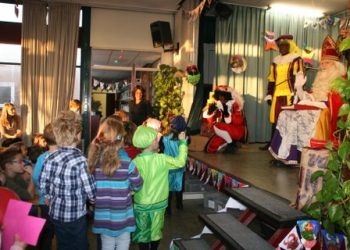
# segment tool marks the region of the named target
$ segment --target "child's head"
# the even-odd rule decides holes
[[[97,134],[96,139],[103,141],[110,142],[114,143],[122,141],[125,134],[124,126],[122,122],[116,119],[108,117],[103,122],[100,126]]]
[[[99,164],[104,174],[111,177],[118,168],[120,163],[117,151],[123,146],[123,140],[126,133],[122,122],[116,119],[112,118],[106,118],[100,126],[96,137],[93,142],[90,146],[88,156],[88,164],[89,170],[92,174],[94,172],[97,164]]]
[[[148,127],[152,128],[158,132],[160,133],[161,131],[161,121],[158,120],[154,118],[148,118],[147,120],[143,122],[143,126],[144,125]]]
[[[129,115],[126,111],[122,110],[119,110],[115,112],[114,115],[118,117],[120,117],[121,121],[125,122],[128,121],[129,121]]]
[[[53,131],[56,141],[57,146],[61,147],[70,146],[75,146],[79,143],[80,139],[81,125],[81,117],[72,111],[62,111],[52,123]]]
[[[20,150],[17,148],[13,147],[9,147],[8,149],[0,153],[0,165],[1,169],[6,175],[13,176],[16,174],[20,174],[24,173],[24,170],[23,157]]]
[[[47,148],[39,147],[41,146],[37,146],[33,145],[35,146],[28,147],[28,157],[31,163],[35,164],[36,163],[39,156],[46,151],[47,151]]]
[[[20,141],[10,145],[10,148],[14,148],[18,150],[19,150],[22,155],[24,159],[27,158],[28,154],[28,148],[26,144],[24,142]]]
[[[11,103],[5,103],[2,110],[1,115],[0,121],[2,126],[6,128],[10,128],[11,126],[9,119],[15,117],[16,115],[16,111],[15,106]]]
[[[79,113],[81,109],[81,104],[80,100],[74,99],[72,100],[70,100],[69,105],[69,110],[74,112]]]
[[[181,132],[186,131],[186,129],[187,125],[185,120],[183,116],[179,115],[180,116],[175,116],[170,119],[171,129],[173,133],[175,133],[179,134]]]
[[[138,126],[134,134],[132,141],[134,146],[141,149],[151,151],[155,151],[157,150],[159,146],[158,139],[158,135],[157,131],[150,127],[148,127],[141,125],[142,126]]]
[[[43,147],[43,148],[47,147],[47,143],[43,135],[43,134],[38,133],[34,135],[32,144],[36,146]]]
[[[124,123],[123,121],[125,132],[126,130],[126,134],[124,138],[124,144],[127,145],[131,146],[132,144],[132,140],[135,130],[136,132],[137,127],[138,126],[134,123],[130,121],[125,121]]]
[[[43,137],[46,142],[48,146],[56,145],[56,141],[55,136],[53,130],[52,124],[50,123],[46,125],[44,129]]]

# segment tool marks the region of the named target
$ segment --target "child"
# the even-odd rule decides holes
[[[90,147],[88,157],[89,172],[94,174],[97,188],[94,221],[92,229],[94,233],[101,234],[102,250],[114,249],[121,250],[128,250],[130,242],[130,233],[135,231],[135,222],[132,201],[131,192],[139,190],[142,186],[143,182],[134,164],[133,164],[123,148],[123,138],[125,134],[123,123],[113,118],[107,118],[101,125],[97,136]]]
[[[23,173],[27,170],[24,168],[23,157],[19,149],[10,146],[7,150],[3,151],[0,155],[0,166],[5,176],[6,182],[5,180],[4,186],[12,190],[19,196],[21,200],[25,201],[29,201],[33,199],[35,191],[33,181],[32,183],[31,178],[27,181],[22,178]],[[30,175],[32,173],[27,173]]]
[[[41,217],[47,220],[46,221],[44,227],[40,235],[39,241],[37,247],[38,249],[47,250],[51,249],[52,241],[54,234],[54,229],[52,223],[50,222],[48,212],[49,212],[49,208],[45,202],[45,198],[43,194],[39,191],[39,177],[42,171],[44,161],[49,154],[57,150],[57,146],[55,140],[53,132],[52,124],[51,123],[45,126],[44,131],[43,137],[46,143],[49,148],[49,150],[41,154],[38,158],[35,165],[33,172],[32,178],[35,186],[37,190],[39,197],[38,203],[41,211]]]
[[[69,110],[72,111],[77,114],[80,114],[81,110],[81,101],[76,99],[72,99],[74,100],[70,100],[69,103]]]
[[[10,145],[11,148],[14,148],[20,151],[21,152],[25,171],[21,174],[21,176],[26,182],[30,182],[32,178],[32,169],[33,169],[31,160],[28,157],[28,149],[27,145],[23,142],[17,142],[15,143]]]
[[[55,234],[57,238],[58,249],[88,249],[88,244],[86,232],[87,225],[85,216],[87,212],[86,205],[86,200],[94,201],[95,195],[95,186],[93,176],[89,175],[87,171],[87,162],[81,151],[75,147],[80,142],[81,122],[80,116],[71,111],[62,111],[52,123],[53,130],[58,148],[55,152],[49,154],[44,163],[42,172],[39,178],[39,186],[41,191],[45,196],[47,205],[49,203],[49,216],[55,228]]]
[[[152,128],[144,126],[139,126],[135,132],[133,138],[133,145],[144,150],[133,160],[144,181],[142,189],[134,194],[134,204],[136,224],[136,230],[133,236],[133,240],[139,244],[140,250],[147,249],[157,249],[162,237],[162,230],[164,223],[164,215],[167,205],[169,188],[168,177],[169,169],[181,168],[185,165],[188,149],[185,139],[185,133],[179,133],[179,155],[175,158],[162,154],[157,154],[158,146],[158,141],[157,132]]]
[[[131,159],[134,159],[140,152],[141,154],[141,150],[133,146],[132,141],[133,135],[137,128],[136,124],[130,121],[124,121],[123,124],[124,124],[124,128],[126,132],[126,134],[124,138],[124,148],[127,153]]]
[[[15,107],[12,103],[5,103],[1,113],[0,122],[0,133],[1,137],[0,139],[2,142],[2,147],[8,147],[13,143],[21,141],[22,133],[21,129],[20,128],[20,117],[17,115]]]
[[[170,156],[176,157],[179,152],[179,139],[178,137],[180,132],[185,132],[187,126],[185,120],[182,116],[176,116],[170,119],[170,132],[168,135],[164,135],[161,140],[161,144],[163,144],[163,153]],[[176,197],[176,209],[183,209],[182,198],[183,180],[185,168],[184,166],[179,169],[174,169],[169,171],[169,191],[168,206],[166,211],[170,216],[171,212],[171,207],[172,193],[175,193]]]

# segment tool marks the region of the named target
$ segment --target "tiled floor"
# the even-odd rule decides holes
[[[225,173],[230,173],[259,187],[277,194],[291,201],[295,199],[297,185],[298,169],[291,169],[287,168],[283,169],[273,167],[268,163],[271,159],[269,152],[258,150],[259,144],[249,144],[242,147],[236,154],[232,155],[216,154],[218,155],[209,155],[203,152],[192,152],[189,154],[198,159],[204,159],[209,165],[216,166],[220,166]],[[194,199],[190,200],[184,200],[184,210],[176,210],[174,202],[171,216],[166,216],[163,232],[163,238],[161,241],[159,249],[164,250],[168,249],[172,239],[177,238],[189,238],[200,233],[204,226],[198,216],[200,212],[210,211],[210,209],[204,207],[204,199]],[[89,228],[89,241],[91,250],[96,250],[96,237],[91,232]],[[205,239],[212,243],[215,241],[214,236],[206,236]],[[131,243],[130,250],[138,250],[137,245]],[[191,174],[187,173],[188,177]],[[190,178],[194,178],[192,175]]]
[[[193,199],[191,200],[184,200],[183,203],[184,208],[181,210],[176,209],[174,203],[172,209],[172,214],[165,217],[165,222],[163,232],[163,238],[160,243],[159,250],[164,250],[169,249],[170,244],[172,239],[179,238],[189,238],[198,234],[201,232],[204,226],[201,222],[198,217],[199,213],[207,211],[215,211],[204,207],[204,199]],[[89,237],[90,249],[93,250],[97,249],[96,246],[96,237],[91,233],[91,229],[89,229]],[[130,247],[131,250],[136,250],[138,249],[137,245],[132,243]],[[213,237],[207,236],[209,242],[213,241]]]

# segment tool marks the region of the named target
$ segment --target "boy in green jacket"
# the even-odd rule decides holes
[[[152,128],[144,126],[139,126],[135,132],[133,138],[133,145],[143,150],[133,161],[144,181],[143,187],[134,195],[134,208],[136,224],[136,230],[133,236],[133,241],[139,243],[139,250],[148,249],[156,250],[162,237],[162,230],[164,223],[164,218],[165,210],[168,204],[168,197],[169,191],[168,176],[169,170],[183,167],[186,163],[188,150],[187,144],[185,138],[186,136],[184,132],[179,134],[179,154],[176,158],[163,154],[157,153],[159,147],[157,132]]]

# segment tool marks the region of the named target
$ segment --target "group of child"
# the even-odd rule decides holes
[[[90,144],[87,159],[77,147],[81,136],[81,116],[71,111],[62,111],[54,121],[46,126],[43,134],[49,150],[38,157],[33,172],[29,174],[33,179],[21,187],[33,194],[34,183],[39,197],[38,202],[42,216],[48,219],[39,242],[39,249],[50,249],[52,237],[56,235],[58,249],[88,249],[86,215],[88,202],[94,206],[94,219],[92,231],[100,236],[102,249],[129,249],[132,234],[132,240],[137,243],[140,249],[157,249],[161,240],[165,213],[168,203],[169,191],[178,191],[177,207],[182,209],[182,192],[183,173],[186,162],[188,150],[185,131],[186,124],[182,116],[174,117],[169,121],[173,128],[169,134],[162,136],[159,127],[157,131],[146,123],[138,127],[129,121],[123,120],[119,116],[109,117],[101,122],[97,135]],[[23,165],[23,156],[11,146],[0,154],[0,165],[6,176],[5,186],[13,178],[20,178],[25,181],[22,175],[26,171]],[[26,197],[22,200],[32,200],[33,196]],[[11,171],[9,179],[6,171]],[[171,184],[169,190],[169,180]]]

